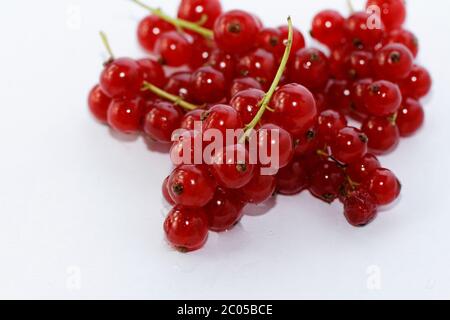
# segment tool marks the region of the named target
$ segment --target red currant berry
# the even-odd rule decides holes
[[[338,197],[340,188],[344,182],[345,178],[343,171],[336,163],[329,161],[320,161],[315,167],[310,177],[310,183],[309,190],[312,195],[328,203],[332,203]]]
[[[201,122],[202,117],[204,110],[202,109],[197,109],[186,113],[183,117],[183,118],[181,122],[180,128],[188,130],[194,130],[195,128],[195,123],[197,122]]]
[[[312,48],[305,48],[296,52],[288,70],[290,80],[303,85],[312,90],[319,90],[325,87],[329,78],[329,72],[328,59],[322,51]]]
[[[111,98],[105,94],[102,90],[98,84],[90,92],[88,98],[88,105],[91,112],[98,121],[105,123],[107,122],[107,115],[109,106],[111,102]]]
[[[215,192],[216,186],[215,182],[212,178],[209,173],[204,167],[193,165],[181,165],[174,170],[170,176],[168,183],[168,190],[171,197],[175,202],[177,204],[189,207],[204,207],[213,197]]]
[[[221,101],[225,96],[225,92],[226,88],[225,79],[222,73],[211,67],[207,66],[206,67],[202,67],[193,72],[191,79],[191,84],[190,86],[193,98],[196,102],[209,103],[213,103]]]
[[[399,145],[400,135],[399,130],[395,123],[391,119],[384,117],[383,118],[377,117],[369,117],[363,124],[361,129],[367,136],[369,140],[368,145],[369,149],[372,153],[379,154],[379,155],[388,153],[395,149]]]
[[[305,48],[305,39],[302,33],[298,29],[294,27],[293,30],[293,38],[291,51],[290,58],[288,59],[292,60],[295,53],[299,50]],[[281,40],[283,44],[284,45],[279,48],[280,51],[278,55],[279,60],[283,56],[285,49],[285,45],[288,39],[289,32],[289,28],[286,24],[282,26],[278,27],[278,29],[281,33]]]
[[[334,158],[343,163],[348,164],[353,162],[363,157],[367,153],[367,149],[368,139],[366,135],[358,129],[351,127],[345,127],[339,131],[335,139],[330,146]]]
[[[370,6],[375,6],[379,8],[377,9],[381,14],[381,19],[387,30],[392,30],[400,28],[403,24],[406,18],[406,9],[404,0],[367,0],[367,8],[370,9]]]
[[[372,62],[373,56],[371,52],[358,50],[351,53],[345,60],[345,64],[347,71],[348,75],[348,79],[353,80],[358,79],[367,78],[372,76]]]
[[[258,46],[267,51],[272,53],[277,57],[285,51],[285,46],[283,42],[282,35],[280,30],[275,28],[264,28],[259,32],[257,39]]]
[[[373,70],[375,74],[379,79],[383,79],[395,82],[404,79],[408,76],[412,70],[414,58],[409,49],[405,46],[401,44],[397,44],[389,44],[385,46],[381,49],[376,52],[373,62]]]
[[[333,48],[331,51],[329,59],[329,64],[330,72],[333,78],[338,79],[348,79],[348,71],[346,68],[345,60],[353,51],[353,46],[349,44],[344,44],[344,45]]]
[[[323,10],[316,15],[313,20],[312,25],[311,33],[312,37],[329,47],[333,48],[345,41],[345,37],[344,28],[345,20],[340,13],[334,10]]]
[[[141,69],[143,80],[148,82],[162,89],[166,84],[167,80],[163,67],[157,62],[149,58],[144,58],[137,61]]]
[[[175,203],[173,199],[171,197],[169,193],[168,187],[168,183],[170,176],[168,176],[164,181],[162,187],[162,192],[163,196],[167,203],[169,203],[171,205],[175,205]]]
[[[249,156],[248,152],[244,146],[240,144],[236,144],[234,145],[230,145],[216,152],[213,158],[212,172],[221,186],[231,189],[238,189],[243,187],[249,183],[255,174],[255,165],[249,163]]]
[[[415,65],[412,70],[410,74],[400,83],[400,87],[402,92],[404,96],[412,98],[419,99],[427,95],[431,88],[432,84],[432,80],[430,75],[428,71],[424,68],[420,66]]]
[[[196,23],[200,23],[201,21],[201,26],[209,29],[213,27],[216,20],[222,12],[221,4],[219,0],[182,0],[179,7],[178,12],[178,18]]]
[[[208,110],[205,111],[202,116],[203,122],[203,133],[210,129],[215,129],[219,130],[224,138],[226,137],[226,130],[228,129],[235,130],[243,128],[243,124],[241,119],[237,111],[230,106],[224,105],[219,104],[214,106]]]
[[[294,154],[294,146],[291,134],[279,126],[272,124],[263,124],[257,132],[259,161],[262,167],[271,167],[276,164],[272,162],[277,158],[278,167],[274,168],[274,171],[287,166],[292,159]],[[260,159],[263,154],[268,159]]]
[[[375,219],[377,214],[377,206],[374,198],[367,191],[362,189],[363,190],[358,190],[352,193],[344,199],[344,214],[348,222],[353,226],[357,227],[361,227],[367,225]]]
[[[373,172],[377,169],[381,167],[380,163],[377,158],[377,157],[370,153],[352,163],[348,165],[346,173],[350,178],[353,182],[360,184],[366,182]]]
[[[155,44],[155,54],[159,56],[162,63],[172,67],[178,67],[183,65],[188,64],[191,59],[192,55],[192,46],[189,42],[185,36],[176,31],[168,31],[170,32],[163,33],[157,40]]]
[[[169,93],[180,97],[186,101],[192,101],[191,79],[191,73],[187,72],[177,72],[170,76],[164,90]]]
[[[193,36],[192,51],[191,60],[187,63],[191,69],[196,69],[205,65],[209,60],[211,53],[214,48],[214,45],[212,40],[199,36]]]
[[[367,112],[372,115],[381,117],[390,115],[396,112],[399,108],[401,104],[402,99],[402,95],[399,87],[395,84],[391,82],[387,81],[377,81],[368,86],[367,87],[364,95],[365,105]]]
[[[360,121],[364,121],[367,117],[368,112],[366,106],[365,95],[368,87],[373,83],[372,79],[366,78],[368,79],[363,79],[355,81],[352,85],[351,91],[352,107],[350,112],[350,116]]]
[[[347,121],[344,115],[336,111],[332,110],[326,110],[321,112],[318,118],[317,122],[318,124],[317,128],[318,134],[318,139],[328,145],[337,135],[339,131],[347,126]]]
[[[300,157],[315,151],[319,148],[319,143],[320,141],[317,136],[317,129],[315,128],[310,128],[306,133],[302,135],[298,135],[293,137],[294,143],[294,155],[298,157]]]
[[[206,205],[205,210],[207,214],[208,218],[208,224],[211,231],[217,232],[221,232],[226,231],[231,229],[239,222],[243,215],[243,208],[245,204],[241,201],[231,192],[225,189],[219,187],[216,191],[214,196],[212,200]]]
[[[262,175],[257,171],[254,176],[250,182],[244,187],[236,191],[239,195],[240,199],[247,203],[260,204],[264,202],[273,196],[275,192],[276,186],[276,180],[275,176],[269,175]]]
[[[384,26],[380,20],[378,27],[372,27],[369,22],[373,20],[373,16],[368,13],[364,12],[355,12],[346,20],[345,25],[345,31],[347,36],[350,40],[354,47],[358,49],[365,49],[369,50],[371,49],[382,40],[384,33]]]
[[[181,206],[175,206],[170,212],[164,223],[164,230],[169,243],[178,250],[185,252],[197,250],[205,245],[208,235],[208,218],[203,208],[188,208]]]
[[[238,78],[234,79],[232,83],[231,82],[229,98],[231,99],[236,96],[239,92],[249,89],[253,89],[262,90],[262,87],[260,83],[256,79],[249,77],[245,77],[241,78]]]
[[[400,194],[401,189],[401,185],[399,181],[395,175],[390,170],[381,168],[375,170],[372,174],[368,181],[366,186],[369,193],[375,197],[377,205],[386,205],[390,204],[396,200]]]
[[[214,24],[214,38],[219,48],[227,53],[238,54],[246,53],[256,46],[256,42],[255,35],[258,34],[260,27],[252,14],[239,10],[233,10],[220,15]]]
[[[305,133],[310,128],[314,125],[317,115],[317,110],[314,96],[307,88],[299,84],[288,84],[279,88],[272,98],[270,105],[275,112],[270,113],[269,120],[274,123],[287,130],[293,135],[297,135]]]
[[[308,176],[308,172],[303,161],[299,159],[295,159],[282,169],[281,168],[276,177],[277,183],[277,189],[278,193],[285,195],[294,195],[299,193],[308,188],[309,184]]]
[[[256,89],[248,89],[238,93],[231,99],[230,104],[238,113],[244,124],[249,124],[253,119],[256,115],[260,107],[260,103],[266,94],[262,90]]]
[[[100,77],[100,86],[104,93],[113,98],[121,98],[125,97],[132,98],[136,97],[141,91],[143,77],[141,71],[139,64],[135,60],[128,58],[120,58],[114,60],[106,65]]]
[[[247,54],[241,57],[240,58],[237,64],[236,71],[239,76],[248,76],[252,77],[256,79],[260,82],[264,89],[268,89],[276,73],[276,67],[274,55],[269,52],[263,49],[257,49],[257,50]]]
[[[236,72],[236,63],[235,59],[232,55],[218,49],[216,49],[210,54],[209,60],[207,64],[219,71],[222,72],[228,82],[229,82],[233,79]]]
[[[404,45],[410,50],[414,57],[417,57],[419,50],[419,42],[416,36],[411,32],[407,30],[403,29],[398,29],[390,32],[387,39],[387,43],[399,43]]]
[[[409,98],[404,100],[401,106],[397,116],[396,122],[402,137],[408,137],[414,134],[423,125],[424,121],[424,112],[422,107],[420,103],[413,99]]]
[[[132,134],[140,132],[143,114],[143,110],[141,100],[136,98],[134,99],[113,99],[109,107],[107,116],[108,124],[114,129],[119,132],[127,134]]]
[[[138,40],[141,46],[146,50],[150,52],[153,51],[156,41],[161,34],[168,31],[173,31],[176,29],[173,25],[158,17],[153,15],[151,15],[144,18],[139,24],[137,32]]]
[[[349,114],[353,108],[352,93],[352,87],[348,81],[344,80],[330,80],[327,87],[325,91],[326,99],[326,105],[331,108],[345,115]]]
[[[166,102],[158,102],[147,114],[145,117],[143,127],[145,133],[152,139],[159,142],[166,143],[171,143],[172,134],[175,130],[179,128],[183,116],[181,110],[177,107],[170,103]]]

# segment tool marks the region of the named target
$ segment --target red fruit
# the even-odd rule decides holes
[[[214,48],[214,44],[212,40],[199,36],[193,36],[192,51],[191,60],[187,63],[191,69],[196,69],[205,65],[208,61],[210,57],[211,53]]]
[[[218,17],[222,12],[221,4],[219,0],[182,0],[179,7],[178,12],[178,18],[196,23],[203,22],[201,26],[209,29],[213,27],[215,22]]]
[[[277,57],[284,52],[285,48],[282,37],[282,33],[279,29],[271,28],[263,28],[259,33],[257,38],[257,42],[258,46],[267,51],[273,54]]]
[[[257,131],[256,135],[258,143],[258,159],[261,166],[266,168],[270,167],[275,170],[274,174],[281,168],[287,166],[292,159],[294,154],[294,146],[291,134],[282,128],[273,124],[265,124]],[[275,166],[277,162],[278,166]]]
[[[213,197],[215,192],[216,186],[215,182],[209,174],[209,172],[203,167],[195,165],[181,165],[174,170],[170,176],[168,183],[168,190],[171,197],[175,202],[177,204],[187,207],[204,207]]]
[[[328,107],[346,115],[350,113],[353,108],[352,93],[352,87],[348,81],[344,80],[330,80],[327,87],[325,91],[326,99],[326,104]]]
[[[196,102],[205,103],[213,103],[221,101],[225,96],[225,92],[226,88],[225,79],[222,73],[209,66],[205,66],[207,67],[202,67],[193,72],[191,78],[191,82],[190,86],[192,95]]]
[[[318,90],[323,89],[326,85],[330,76],[329,73],[328,59],[322,51],[312,48],[305,48],[296,52],[293,59],[290,64],[288,71],[290,80],[303,85],[312,90]]]
[[[181,97],[183,100],[188,101],[192,100],[192,93],[190,80],[191,80],[191,72],[177,72],[170,76],[164,90],[169,93]]]
[[[218,47],[225,52],[235,54],[242,54],[247,52],[256,46],[256,41],[255,36],[258,34],[260,26],[252,14],[239,10],[233,10],[220,15],[214,24],[214,38]]]
[[[141,69],[142,75],[143,80],[148,82],[160,88],[162,88],[166,85],[167,79],[163,68],[161,64],[149,58],[144,58],[137,61]]]
[[[109,107],[107,116],[108,124],[114,129],[119,132],[127,134],[132,134],[140,132],[143,113],[142,103],[140,99],[113,99]]]
[[[183,164],[203,164],[205,159],[203,159],[203,149],[204,145],[202,140],[202,136],[201,132],[192,130],[188,130],[180,134],[174,142],[170,149],[170,156],[172,163],[176,166]]]
[[[168,176],[164,181],[162,187],[162,193],[165,200],[171,205],[175,205],[175,203],[171,197],[169,193],[168,187],[168,183],[170,176]]]
[[[292,135],[301,135],[314,125],[317,115],[317,110],[314,96],[312,94],[306,87],[298,84],[290,84],[280,87],[274,95],[270,103],[271,108],[275,111],[270,113],[269,118],[270,121],[289,131]]]
[[[413,99],[409,98],[404,100],[401,106],[397,116],[396,122],[399,130],[402,137],[408,137],[412,135],[423,125],[424,121],[424,112],[422,107],[420,103]]]
[[[310,173],[310,183],[309,190],[312,195],[328,203],[331,203],[338,197],[340,188],[344,182],[345,178],[343,171],[336,163],[329,161],[321,161],[315,166],[314,171]]]
[[[233,193],[225,189],[219,187],[216,191],[212,200],[206,205],[205,210],[208,216],[208,220],[209,230],[217,232],[221,232],[229,230],[233,227],[239,222],[243,215],[243,211],[244,203],[239,200]]]
[[[369,140],[368,143],[369,150],[373,153],[378,154],[385,154],[390,152],[395,149],[398,145],[400,140],[400,135],[399,130],[396,125],[391,119],[384,117],[383,118],[377,117],[369,117],[363,124],[361,130],[365,133]]]
[[[210,55],[209,60],[207,64],[219,71],[222,72],[226,79],[229,83],[234,77],[236,68],[236,61],[233,55],[227,53],[216,48]]]
[[[431,88],[432,84],[432,80],[430,75],[428,71],[424,68],[420,66],[414,65],[411,72],[400,84],[401,91],[404,97],[411,98],[419,99],[427,95]]]
[[[299,135],[293,137],[294,143],[294,156],[300,157],[315,151],[321,147],[324,147],[319,145],[320,141],[317,135],[317,128],[310,128],[305,134]]]
[[[203,122],[203,133],[210,129],[215,129],[219,130],[222,134],[224,139],[226,136],[226,130],[228,129],[235,130],[243,128],[243,124],[241,119],[237,111],[230,106],[224,105],[219,104],[214,106],[208,110],[205,111],[202,116]]]
[[[378,6],[377,12],[381,13],[381,19],[387,30],[392,30],[400,28],[404,22],[406,18],[406,9],[404,0],[367,0],[367,8],[370,8],[370,6]]]
[[[368,79],[363,79],[355,81],[352,86],[351,91],[352,108],[349,115],[358,120],[361,121],[366,120],[368,112],[366,108],[365,94],[368,87],[373,83],[372,79],[366,78]]]
[[[308,176],[308,172],[306,168],[303,160],[295,159],[282,169],[281,168],[276,177],[277,181],[277,189],[278,193],[285,195],[295,195],[308,188],[309,183]]]
[[[401,44],[395,43],[393,44],[389,44],[377,51],[374,58],[372,67],[375,75],[378,79],[383,79],[395,82],[406,78],[411,72],[413,67],[414,57],[408,48]]]
[[[98,84],[90,92],[88,98],[88,105],[91,112],[98,121],[105,123],[107,122],[107,113],[111,102],[111,98],[105,94],[102,90]]]
[[[155,54],[159,56],[161,60],[162,64],[174,67],[178,67],[183,65],[188,64],[191,59],[192,55],[192,46],[189,42],[185,36],[176,31],[168,31],[170,32],[163,33],[157,40],[155,44]]]
[[[146,50],[150,52],[154,50],[155,43],[158,38],[162,33],[175,30],[175,28],[173,25],[158,17],[153,15],[151,15],[146,17],[139,23],[137,31],[138,40],[141,46]]]
[[[134,98],[140,93],[142,85],[142,77],[140,65],[135,60],[128,58],[118,58],[107,64],[101,74],[100,79],[100,84],[102,91],[112,98],[124,98],[122,97]]]
[[[275,59],[273,54],[263,49],[258,49],[241,57],[240,57],[237,64],[236,71],[239,76],[248,76],[252,77],[256,79],[260,82],[264,89],[268,89],[275,76],[276,72],[276,66]]]
[[[329,66],[331,75],[336,79],[348,79],[348,72],[345,63],[345,59],[352,53],[354,49],[353,45],[347,43],[338,47],[331,49],[329,60]]]
[[[293,38],[290,59],[291,60],[296,52],[301,49],[305,48],[305,40],[303,35],[298,29],[294,27],[293,30]],[[283,25],[283,26],[278,27],[278,29],[281,33],[281,40],[284,46],[280,46],[278,55],[276,55],[279,59],[283,56],[285,49],[285,45],[288,38],[289,33],[289,29],[287,25]]]
[[[367,86],[364,96],[366,111],[372,115],[381,117],[390,115],[396,112],[399,108],[401,104],[402,99],[402,95],[398,86],[391,82],[382,80],[382,81],[373,82],[371,85]]]
[[[231,99],[230,104],[238,113],[244,124],[249,124],[253,119],[256,115],[260,107],[259,105],[263,98],[264,98],[265,94],[262,90],[256,89],[248,89],[238,93]]]
[[[352,225],[356,227],[361,227],[366,225],[373,221],[376,217],[377,213],[377,207],[374,197],[364,190],[362,189],[352,193],[344,199],[344,214],[348,222]]]
[[[345,41],[345,35],[344,28],[345,20],[340,13],[334,10],[323,10],[316,15],[313,20],[312,25],[311,33],[312,37],[331,48],[333,48],[338,45]]]
[[[243,187],[249,183],[255,174],[255,165],[249,163],[249,156],[248,152],[243,145],[239,144],[230,145],[220,150],[218,150],[213,158],[212,172],[221,186],[231,189],[238,189]]]
[[[232,83],[231,82],[229,98],[231,99],[236,96],[239,92],[249,89],[253,89],[262,90],[262,87],[260,83],[255,79],[251,77],[245,77],[241,78],[238,78],[234,79]]]
[[[184,115],[180,125],[180,128],[188,130],[194,130],[195,128],[195,124],[196,122],[200,123],[202,121],[201,118],[204,111],[203,109],[197,109],[189,112]]]
[[[274,195],[276,187],[276,180],[275,176],[269,175],[262,175],[257,171],[252,179],[247,185],[240,189],[236,192],[241,200],[247,203],[258,204],[262,203],[270,198]]]
[[[164,230],[169,243],[178,250],[183,252],[192,251],[199,249],[205,244],[208,234],[208,218],[203,208],[186,208],[182,206],[175,206],[168,215],[164,223]]]
[[[167,143],[171,143],[172,134],[175,130],[179,128],[182,118],[182,112],[176,107],[172,103],[164,102],[158,102],[145,116],[143,128],[145,133],[152,139],[159,142]]]
[[[373,56],[371,52],[358,50],[352,52],[345,60],[345,66],[347,70],[348,78],[351,80],[367,78],[372,76],[372,62]]]
[[[321,112],[318,118],[318,124],[317,129],[318,135],[318,139],[322,142],[326,144],[330,143],[337,135],[339,131],[347,126],[347,121],[344,115],[336,111],[332,110],[326,110]]]
[[[401,189],[401,184],[397,178],[390,170],[381,168],[374,171],[371,176],[367,183],[366,187],[369,193],[375,198],[378,205],[386,205],[390,204],[395,201],[398,197],[400,193]]]
[[[377,44],[382,40],[384,32],[384,26],[381,21],[377,21],[376,17],[369,14],[365,12],[355,12],[346,20],[345,25],[345,31],[347,36],[350,40],[354,47],[358,49],[362,49],[371,50]]]
[[[348,165],[346,172],[352,181],[360,184],[366,182],[371,175],[375,170],[380,168],[380,163],[377,158],[377,157],[372,154],[366,154],[365,156],[352,163]]]
[[[414,57],[417,57],[419,49],[419,42],[416,36],[411,32],[407,30],[403,29],[398,29],[390,32],[387,39],[387,43],[399,43],[404,45],[410,50]]]
[[[334,158],[343,163],[348,164],[353,162],[363,157],[367,153],[367,149],[368,139],[366,135],[358,129],[351,127],[345,127],[339,131],[337,136],[331,143],[330,147]]]

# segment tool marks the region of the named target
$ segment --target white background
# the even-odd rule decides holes
[[[411,139],[404,140],[396,152],[382,159],[384,165],[394,170],[402,180],[404,188],[401,200],[365,229],[354,229],[345,222],[339,204],[329,206],[314,199],[306,193],[290,198],[278,197],[276,206],[265,215],[247,216],[235,230],[224,234],[211,234],[204,250],[186,255],[177,253],[168,247],[164,240],[162,225],[165,209],[160,192],[161,181],[169,172],[169,158],[161,149],[146,145],[142,139],[124,139],[115,135],[92,119],[85,104],[88,91],[97,81],[105,55],[98,36],[99,29],[107,31],[116,55],[143,56],[135,37],[136,24],[147,13],[126,0],[37,0],[3,2],[0,17],[0,298],[273,298],[277,299],[292,298],[450,298],[450,104],[450,74],[448,33],[450,29],[449,1],[408,0],[409,17],[408,25],[421,40],[420,62],[430,69],[434,78],[433,94],[425,100],[427,120],[424,130]],[[222,0],[226,9],[239,8],[255,11],[269,27],[282,24],[289,13],[299,28],[306,33],[313,15],[322,8],[334,7],[347,14],[345,0],[292,1]],[[174,14],[178,0],[148,0]]]

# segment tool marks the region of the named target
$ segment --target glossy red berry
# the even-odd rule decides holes
[[[257,37],[257,42],[258,46],[265,50],[275,55],[273,56],[279,57],[285,49],[285,46],[283,42],[281,30],[274,28],[263,28],[259,33]]]
[[[345,40],[345,35],[344,28],[345,20],[340,13],[334,10],[323,10],[316,15],[313,20],[312,25],[311,33],[312,37],[329,47],[332,48],[344,42]]]
[[[203,208],[188,208],[181,206],[175,206],[170,212],[164,223],[164,229],[167,239],[172,246],[181,251],[184,252],[192,251],[200,249],[206,242],[208,235],[208,218]]]
[[[168,31],[170,32],[163,33],[157,40],[155,44],[155,53],[160,59],[163,64],[174,67],[178,67],[183,65],[188,64],[192,56],[192,47],[187,38],[183,35],[176,31]]]
[[[399,181],[395,175],[390,170],[381,168],[374,171],[371,176],[367,182],[366,187],[369,193],[375,198],[378,205],[389,205],[397,199],[400,194],[401,189],[401,185]]]
[[[229,98],[232,99],[240,92],[249,89],[253,89],[262,90],[262,87],[260,83],[255,79],[251,77],[241,77],[243,78],[238,78],[234,79],[230,86],[229,92]]]
[[[164,181],[162,187],[162,194],[166,202],[170,204],[171,205],[175,205],[175,203],[173,199],[171,197],[169,193],[168,184],[170,176],[168,176]]]
[[[338,46],[332,49],[331,50],[329,58],[329,64],[330,72],[333,78],[338,79],[348,79],[348,72],[346,68],[345,61],[350,54],[354,51],[353,45],[346,43],[344,45]]]
[[[325,91],[326,104],[328,107],[346,115],[350,113],[353,109],[352,90],[352,85],[348,81],[344,80],[330,80]]]
[[[381,49],[377,51],[373,60],[373,66],[372,66],[374,73],[377,78],[396,82],[405,79],[412,70],[414,58],[412,54],[408,48],[402,44],[394,43],[385,46]]]
[[[394,150],[398,146],[400,139],[400,135],[398,127],[392,119],[385,117],[370,117],[362,124],[361,130],[365,133],[369,140],[368,145],[370,152],[374,153],[379,155],[388,153]]]
[[[345,25],[345,29],[346,35],[355,49],[362,49],[371,50],[377,44],[382,40],[384,33],[384,26],[380,21],[376,21],[376,17],[372,16],[368,13],[364,12],[355,12],[346,20]]]
[[[367,149],[368,139],[366,135],[358,129],[351,127],[345,127],[339,131],[335,139],[331,143],[330,147],[332,152],[333,157],[339,161],[345,164],[351,163],[361,158],[367,153]]]
[[[140,22],[138,26],[137,33],[138,40],[141,46],[146,50],[150,52],[154,50],[155,43],[158,38],[162,33],[175,30],[175,27],[171,24],[160,18],[154,15],[151,15],[146,17]]]
[[[308,173],[307,169],[303,160],[299,159],[295,159],[282,169],[281,168],[276,177],[277,183],[277,192],[284,195],[295,195],[308,188],[309,184]]]
[[[178,13],[178,18],[196,23],[200,23],[201,21],[201,26],[209,29],[213,27],[215,22],[218,17],[222,12],[222,8],[221,4],[219,0],[182,0],[179,6]]]
[[[287,166],[292,159],[294,154],[294,145],[292,135],[284,129],[274,124],[263,124],[256,133],[258,145],[258,154],[259,164],[263,167],[270,167],[274,170],[273,175],[281,168]]]
[[[218,150],[213,158],[213,162],[211,170],[213,174],[216,178],[219,184],[223,187],[231,189],[238,189],[243,187],[251,181],[255,173],[255,165],[250,163],[248,152],[243,145],[239,144],[230,145],[220,150]]]
[[[340,189],[345,179],[343,171],[336,163],[329,161],[321,161],[315,166],[314,170],[310,174],[310,183],[309,190],[312,195],[328,203],[332,203],[338,197]]]
[[[198,69],[193,72],[190,82],[191,82],[190,86],[192,94],[192,96],[196,102],[205,103],[212,103],[219,102],[225,97],[226,93],[226,87],[225,78],[222,73],[213,68],[209,66],[205,66]]]
[[[356,161],[349,164],[346,170],[347,174],[353,182],[360,184],[366,182],[373,172],[381,167],[380,163],[375,155],[369,153],[364,156]]]
[[[161,64],[154,60],[149,58],[144,58],[137,61],[141,69],[142,75],[143,80],[148,82],[160,88],[164,88],[167,82],[167,78],[166,77],[165,72]]]
[[[372,66],[373,54],[368,51],[356,50],[351,53],[345,60],[345,66],[347,70],[347,76],[349,80],[368,78],[372,76]]]
[[[243,215],[243,208],[245,205],[234,193],[227,190],[219,187],[216,191],[212,200],[205,206],[205,210],[207,214],[208,218],[208,224],[211,231],[217,232],[221,232],[226,231],[231,229],[239,222]]]
[[[119,132],[127,134],[131,134],[138,133],[141,128],[142,119],[143,115],[143,110],[141,100],[136,98],[134,99],[113,99],[109,107],[107,116],[108,124],[114,129]]]
[[[419,41],[415,35],[411,32],[407,30],[403,29],[397,29],[390,32],[386,40],[387,43],[399,43],[404,45],[410,50],[414,57],[417,57],[419,50]]]
[[[365,97],[367,89],[373,82],[369,77],[365,79],[361,79],[353,82],[351,90],[351,104],[352,104],[350,112],[350,116],[359,121],[363,121],[368,117],[368,112],[366,108],[366,104]]]
[[[275,110],[269,114],[269,121],[274,123],[285,129],[295,136],[303,134],[313,126],[316,120],[317,114],[317,110],[314,96],[307,88],[299,84],[290,84],[280,87],[274,95],[269,105]]]
[[[319,114],[317,122],[317,129],[318,139],[325,144],[329,144],[337,135],[339,131],[347,126],[347,121],[344,115],[334,110],[325,110]]]
[[[369,114],[381,117],[390,115],[394,113],[399,109],[402,99],[402,95],[400,90],[398,86],[391,82],[382,80],[382,81],[373,82],[371,85],[367,86],[364,96],[365,104],[365,108]]]
[[[96,85],[90,92],[88,98],[88,105],[91,112],[94,117],[99,121],[105,123],[107,122],[107,115],[109,106],[111,102],[111,98],[103,92],[99,85]]]
[[[164,90],[171,94],[181,97],[184,101],[192,101],[191,76],[191,72],[178,72],[173,74],[169,78]]]
[[[305,48],[306,42],[305,44],[305,39],[301,31],[294,27],[293,30],[293,38],[291,52],[290,57],[291,61],[293,57],[296,52],[301,49]],[[281,33],[281,40],[283,44],[283,46],[279,48],[280,51],[277,58],[281,58],[283,56],[288,38],[289,33],[289,29],[287,25],[283,25],[283,26],[278,27],[278,29]]]
[[[272,197],[274,195],[276,187],[276,180],[275,176],[271,175],[263,175],[259,173],[261,172],[256,172],[254,176],[250,182],[245,186],[237,191],[237,194],[239,194],[239,198],[247,203],[260,204]]]
[[[142,76],[141,69],[137,61],[129,58],[118,58],[107,64],[101,74],[100,79],[100,84],[102,91],[112,98],[124,98],[122,97],[134,98],[140,93],[142,85]]]
[[[181,129],[192,130],[194,130],[196,122],[200,124],[202,120],[202,116],[204,112],[204,110],[202,109],[198,109],[187,112],[184,116],[182,120],[180,126]]]
[[[424,122],[424,110],[419,102],[410,98],[406,98],[403,102],[398,112],[396,122],[402,137],[408,137],[412,135],[421,128]]]
[[[196,69],[205,65],[209,60],[211,53],[214,48],[214,42],[210,39],[199,36],[193,36],[192,47],[192,51],[191,58],[188,64],[191,69]]]
[[[400,84],[401,91],[405,98],[412,98],[419,99],[427,95],[431,89],[432,84],[432,80],[431,76],[427,70],[421,66],[415,65],[410,73]]]
[[[299,135],[293,136],[294,144],[294,154],[296,157],[300,157],[316,151],[318,149],[322,147],[319,143],[321,143],[317,134],[317,128],[310,128],[306,133]]]
[[[406,18],[406,8],[404,0],[367,0],[367,8],[370,9],[370,6],[377,6],[377,12],[381,15],[381,19],[387,30],[392,30],[400,28],[404,22]]]
[[[275,76],[276,72],[276,62],[273,54],[263,49],[258,49],[243,56],[239,59],[236,67],[236,71],[239,76],[248,76],[252,77],[256,79],[260,82],[264,89],[268,89]]]
[[[361,227],[366,225],[373,221],[376,217],[377,213],[377,206],[374,197],[365,190],[361,189],[353,192],[345,198],[344,203],[344,214],[348,222],[353,226],[357,227]]]
[[[214,195],[216,187],[216,183],[212,178],[209,173],[204,167],[195,165],[181,165],[174,170],[170,176],[168,183],[168,190],[171,197],[175,202],[177,204],[187,207],[204,207],[207,203],[211,201]]]
[[[257,89],[249,89],[239,92],[230,100],[230,104],[238,113],[244,124],[249,124],[253,119],[256,115],[260,107],[259,105],[265,95],[264,91]]]
[[[207,63],[207,64],[211,66],[222,73],[225,77],[225,79],[229,82],[234,78],[236,71],[236,61],[233,55],[220,50],[216,48],[211,54]]]
[[[212,107],[204,112],[202,116],[203,122],[203,133],[207,132],[207,130],[211,129],[215,129],[219,130],[222,134],[225,139],[226,135],[226,129],[235,130],[243,128],[243,123],[237,111],[233,108],[231,106],[218,104]]]
[[[246,53],[256,46],[256,40],[255,36],[258,34],[260,27],[254,16],[251,14],[241,10],[233,10],[220,15],[214,24],[214,38],[219,48],[227,53],[238,54]]]
[[[165,102],[157,102],[154,106],[147,114],[145,117],[143,127],[145,133],[152,139],[159,142],[167,143],[171,143],[172,134],[175,130],[179,128],[182,118],[182,113],[179,108],[175,106],[171,103]]]
[[[328,59],[322,51],[312,48],[305,48],[296,52],[293,59],[290,64],[288,71],[290,80],[305,86],[306,87],[311,90],[318,90],[322,89],[327,85],[330,74],[329,73]]]

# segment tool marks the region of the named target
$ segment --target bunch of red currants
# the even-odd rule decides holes
[[[253,14],[239,10],[224,12],[219,0],[181,0],[177,19],[135,0],[133,1],[151,12],[138,26],[138,41],[150,56],[142,59],[115,58],[106,37],[102,35],[110,56],[101,75],[99,84],[89,93],[89,107],[94,116],[117,131],[128,134],[143,134],[150,139],[162,143],[172,143],[170,154],[175,168],[163,183],[162,191],[165,198],[173,207],[165,220],[164,229],[169,243],[182,252],[200,249],[206,242],[209,230],[217,232],[229,230],[239,222],[246,204],[261,204],[277,194],[294,195],[308,189],[313,196],[328,203],[338,200],[344,204],[344,215],[352,226],[365,226],[375,218],[379,207],[391,204],[399,197],[401,185],[395,174],[381,166],[377,156],[393,151],[401,138],[413,135],[423,125],[424,113],[419,100],[430,92],[432,80],[426,69],[414,63],[419,47],[415,35],[402,27],[407,15],[404,0],[369,0],[365,11],[353,12],[347,19],[335,10],[325,10],[314,16],[310,35],[322,44],[324,49],[307,48],[302,33],[292,26],[292,22],[277,28],[268,28]],[[230,130],[241,131],[241,135],[229,141],[221,141],[208,158],[198,162],[195,155],[199,146],[202,155],[208,147],[206,135],[211,129],[224,135]],[[269,164],[260,160],[252,161],[252,149],[265,150],[268,155],[277,158],[275,172],[263,173]],[[359,124],[351,127],[348,122]],[[182,158],[182,162],[173,161]]]

